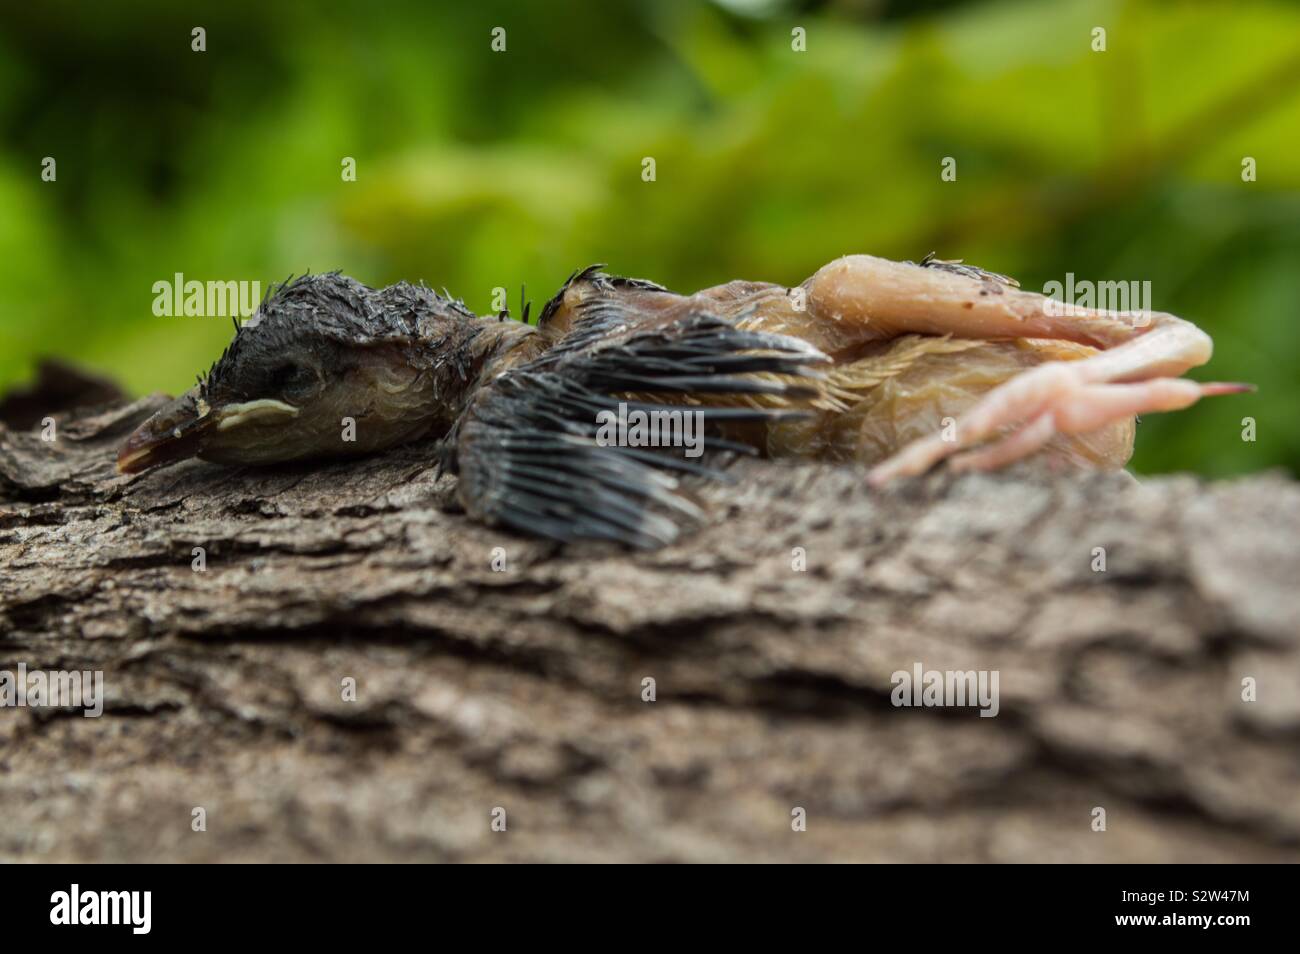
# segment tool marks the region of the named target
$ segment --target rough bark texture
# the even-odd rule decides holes
[[[33,429],[0,431],[0,669],[103,669],[107,702],[103,718],[41,708],[0,708],[0,860],[707,860],[1204,861],[1300,860],[1300,489],[1279,474],[1208,485],[1183,477],[1137,483],[1123,475],[1052,479],[1027,473],[954,479],[939,475],[884,494],[868,492],[854,468],[745,462],[736,485],[708,489],[714,522],[673,548],[645,555],[602,546],[555,547],[479,526],[449,508],[453,478],[438,478],[424,449],[410,448],[352,463],[253,471],[192,462],[129,480],[113,474],[112,450],[158,399],[63,415],[53,444]],[[920,662],[928,669],[999,671],[1001,713],[891,706],[891,674]],[[1242,678],[1258,680],[1258,702],[1242,701]],[[358,701],[341,700],[344,678],[356,678]],[[207,831],[191,831],[193,808],[206,809]],[[506,809],[507,831],[491,830],[493,808]],[[792,570],[793,547],[805,548],[807,572]],[[642,701],[643,678],[656,679],[657,701]],[[806,809],[807,831],[792,831],[793,808]],[[206,549],[206,572],[192,570],[193,547]],[[1106,832],[1092,831],[1094,807],[1106,809]],[[1094,547],[1106,548],[1106,572],[1093,571]],[[506,570],[491,569],[493,547],[505,548]]]

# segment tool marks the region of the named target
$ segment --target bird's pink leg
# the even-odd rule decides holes
[[[1074,308],[1066,315],[1044,296],[940,267],[924,267],[865,256],[848,256],[821,269],[806,285],[809,307],[827,318],[875,327],[882,336],[915,332],[973,338],[1042,338],[1075,341],[1106,350],[1083,360],[1047,363],[1018,375],[990,392],[951,427],[907,446],[870,471],[868,480],[877,485],[897,477],[921,474],[947,457],[961,453],[958,466],[969,470],[1001,467],[1036,451],[1056,434],[1085,433],[1136,414],[1184,408],[1205,395],[1249,390],[1245,385],[1199,384],[1173,377],[1208,361],[1213,348],[1210,337],[1187,321],[1165,313],[1111,312]],[[996,437],[1001,439],[987,447],[974,448]]]
[[[1212,383],[1206,384],[1175,378],[1155,378],[1148,381],[1130,383],[1084,384],[1060,396],[1039,414],[1006,437],[975,449],[962,452],[952,457],[950,465],[956,471],[993,470],[1017,461],[1039,450],[1054,436],[1061,434],[1079,434],[1094,431],[1112,422],[1143,413],[1179,410],[1187,407],[1206,395],[1232,393],[1250,389],[1245,385]],[[880,483],[896,475],[886,471],[883,476],[877,474],[878,468],[869,477],[873,482]],[[918,458],[921,452],[919,442],[906,450],[917,448]],[[893,461],[901,461],[902,454],[894,456]]]

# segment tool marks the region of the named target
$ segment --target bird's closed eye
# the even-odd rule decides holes
[[[312,369],[303,365],[287,362],[273,368],[270,377],[271,388],[276,392],[286,396],[302,395],[310,392],[316,381],[316,376]]]

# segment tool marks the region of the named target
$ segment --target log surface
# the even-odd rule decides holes
[[[36,427],[0,428],[0,670],[102,670],[106,697],[103,717],[47,708],[0,708],[0,860],[165,861],[589,860],[602,861],[1300,861],[1300,488],[1281,474],[1206,485],[1191,478],[936,475],[881,494],[868,491],[857,468],[742,461],[735,485],[705,488],[710,523],[667,550],[640,554],[602,545],[560,547],[477,525],[453,508],[454,477],[438,476],[427,448],[411,447],[350,463],[253,470],[190,462],[130,479],[113,473],[113,450],[160,399],[60,414],[52,443]],[[919,663],[929,670],[997,670],[1001,711],[892,706],[891,675]],[[792,831],[793,809],[806,810],[806,831]],[[207,831],[192,831],[194,808],[204,808]],[[1242,700],[1245,678],[1256,680],[1256,702]],[[506,831],[492,831],[495,808],[505,809]],[[655,701],[643,701],[644,679],[654,679]]]

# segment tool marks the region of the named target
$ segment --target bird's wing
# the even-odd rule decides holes
[[[461,418],[449,442],[453,466],[460,474],[459,494],[468,511],[480,519],[556,540],[605,539],[648,548],[673,542],[682,527],[702,515],[681,490],[678,477],[689,474],[718,477],[719,454],[751,451],[751,447],[705,435],[702,455],[688,459],[681,448],[607,446],[598,441],[601,411],[618,412],[620,401],[629,410],[700,413],[710,435],[726,422],[771,420],[805,413],[739,399],[785,396],[794,401],[814,392],[805,385],[820,376],[810,366],[828,361],[822,353],[796,338],[744,330],[710,313],[691,310],[649,328],[638,327],[635,317],[614,303],[590,309],[553,348],[535,360],[504,373],[482,389]]]

